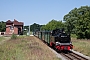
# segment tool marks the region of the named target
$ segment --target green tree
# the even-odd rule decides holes
[[[88,6],[82,6],[79,8],[75,8],[68,13],[68,14],[64,16],[64,20],[66,24],[67,30],[67,31],[72,33],[72,32],[76,33],[78,39],[79,38],[90,38],[89,36],[90,34],[90,7]]]
[[[58,21],[53,19],[54,20],[52,20],[48,23],[40,28],[43,30],[52,30],[58,28],[64,28],[64,23],[63,25],[62,21]]]
[[[40,30],[43,25],[40,25],[36,23],[35,23],[30,26],[30,30],[33,31],[37,30],[40,31]]]
[[[5,32],[6,28],[6,23],[3,21],[1,21],[0,24],[0,32]]]
[[[67,15],[64,16],[64,21],[66,21],[65,24],[67,31],[67,32],[71,33],[75,33],[76,32],[75,25],[76,24],[78,19],[77,14],[77,8],[74,8],[74,9],[70,11]]]
[[[78,38],[88,38],[89,40],[90,36],[89,38],[90,34],[90,7],[86,6],[81,6],[78,10],[77,14],[79,19],[77,22],[76,26],[77,32],[77,34]]]

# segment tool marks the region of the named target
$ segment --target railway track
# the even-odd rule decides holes
[[[65,53],[61,52],[63,53],[59,53],[66,58],[68,60],[88,60],[88,59],[77,54],[72,52],[68,53]]]
[[[58,53],[67,59],[68,60],[90,60],[86,58],[79,55],[75,53],[70,51],[70,52],[67,53],[65,52]],[[47,45],[45,42],[46,41],[41,40],[41,41]],[[37,38],[39,39],[38,36]],[[54,50],[53,47],[52,49]],[[50,46],[50,48],[51,48],[51,47]]]

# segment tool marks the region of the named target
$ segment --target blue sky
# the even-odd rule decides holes
[[[15,19],[19,21],[24,22],[24,25],[30,25],[34,23],[42,24],[46,24],[53,19],[58,20],[63,20],[64,15],[65,15],[71,10],[75,8],[75,7],[78,8],[82,6],[86,6],[86,5],[90,6],[90,0],[0,0],[0,21],[7,21],[8,19],[13,21]]]

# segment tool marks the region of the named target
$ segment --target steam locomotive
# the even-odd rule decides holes
[[[54,48],[58,51],[68,50],[69,51],[74,48],[73,47],[73,46],[71,42],[70,34],[65,33],[63,29],[56,29],[52,31],[50,38],[50,46]]]
[[[69,50],[73,49],[73,46],[71,42],[70,34],[65,33],[64,30],[65,29],[54,29],[56,30],[48,31],[38,31],[33,34],[36,36],[46,43],[51,47],[58,51],[62,51],[66,50],[71,51]]]

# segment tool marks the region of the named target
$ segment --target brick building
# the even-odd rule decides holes
[[[8,35],[14,34],[13,33],[18,35],[23,34],[23,27],[24,23],[22,22],[18,22],[18,21],[14,19],[14,21],[9,20],[7,21],[6,22],[6,30],[5,34]]]

